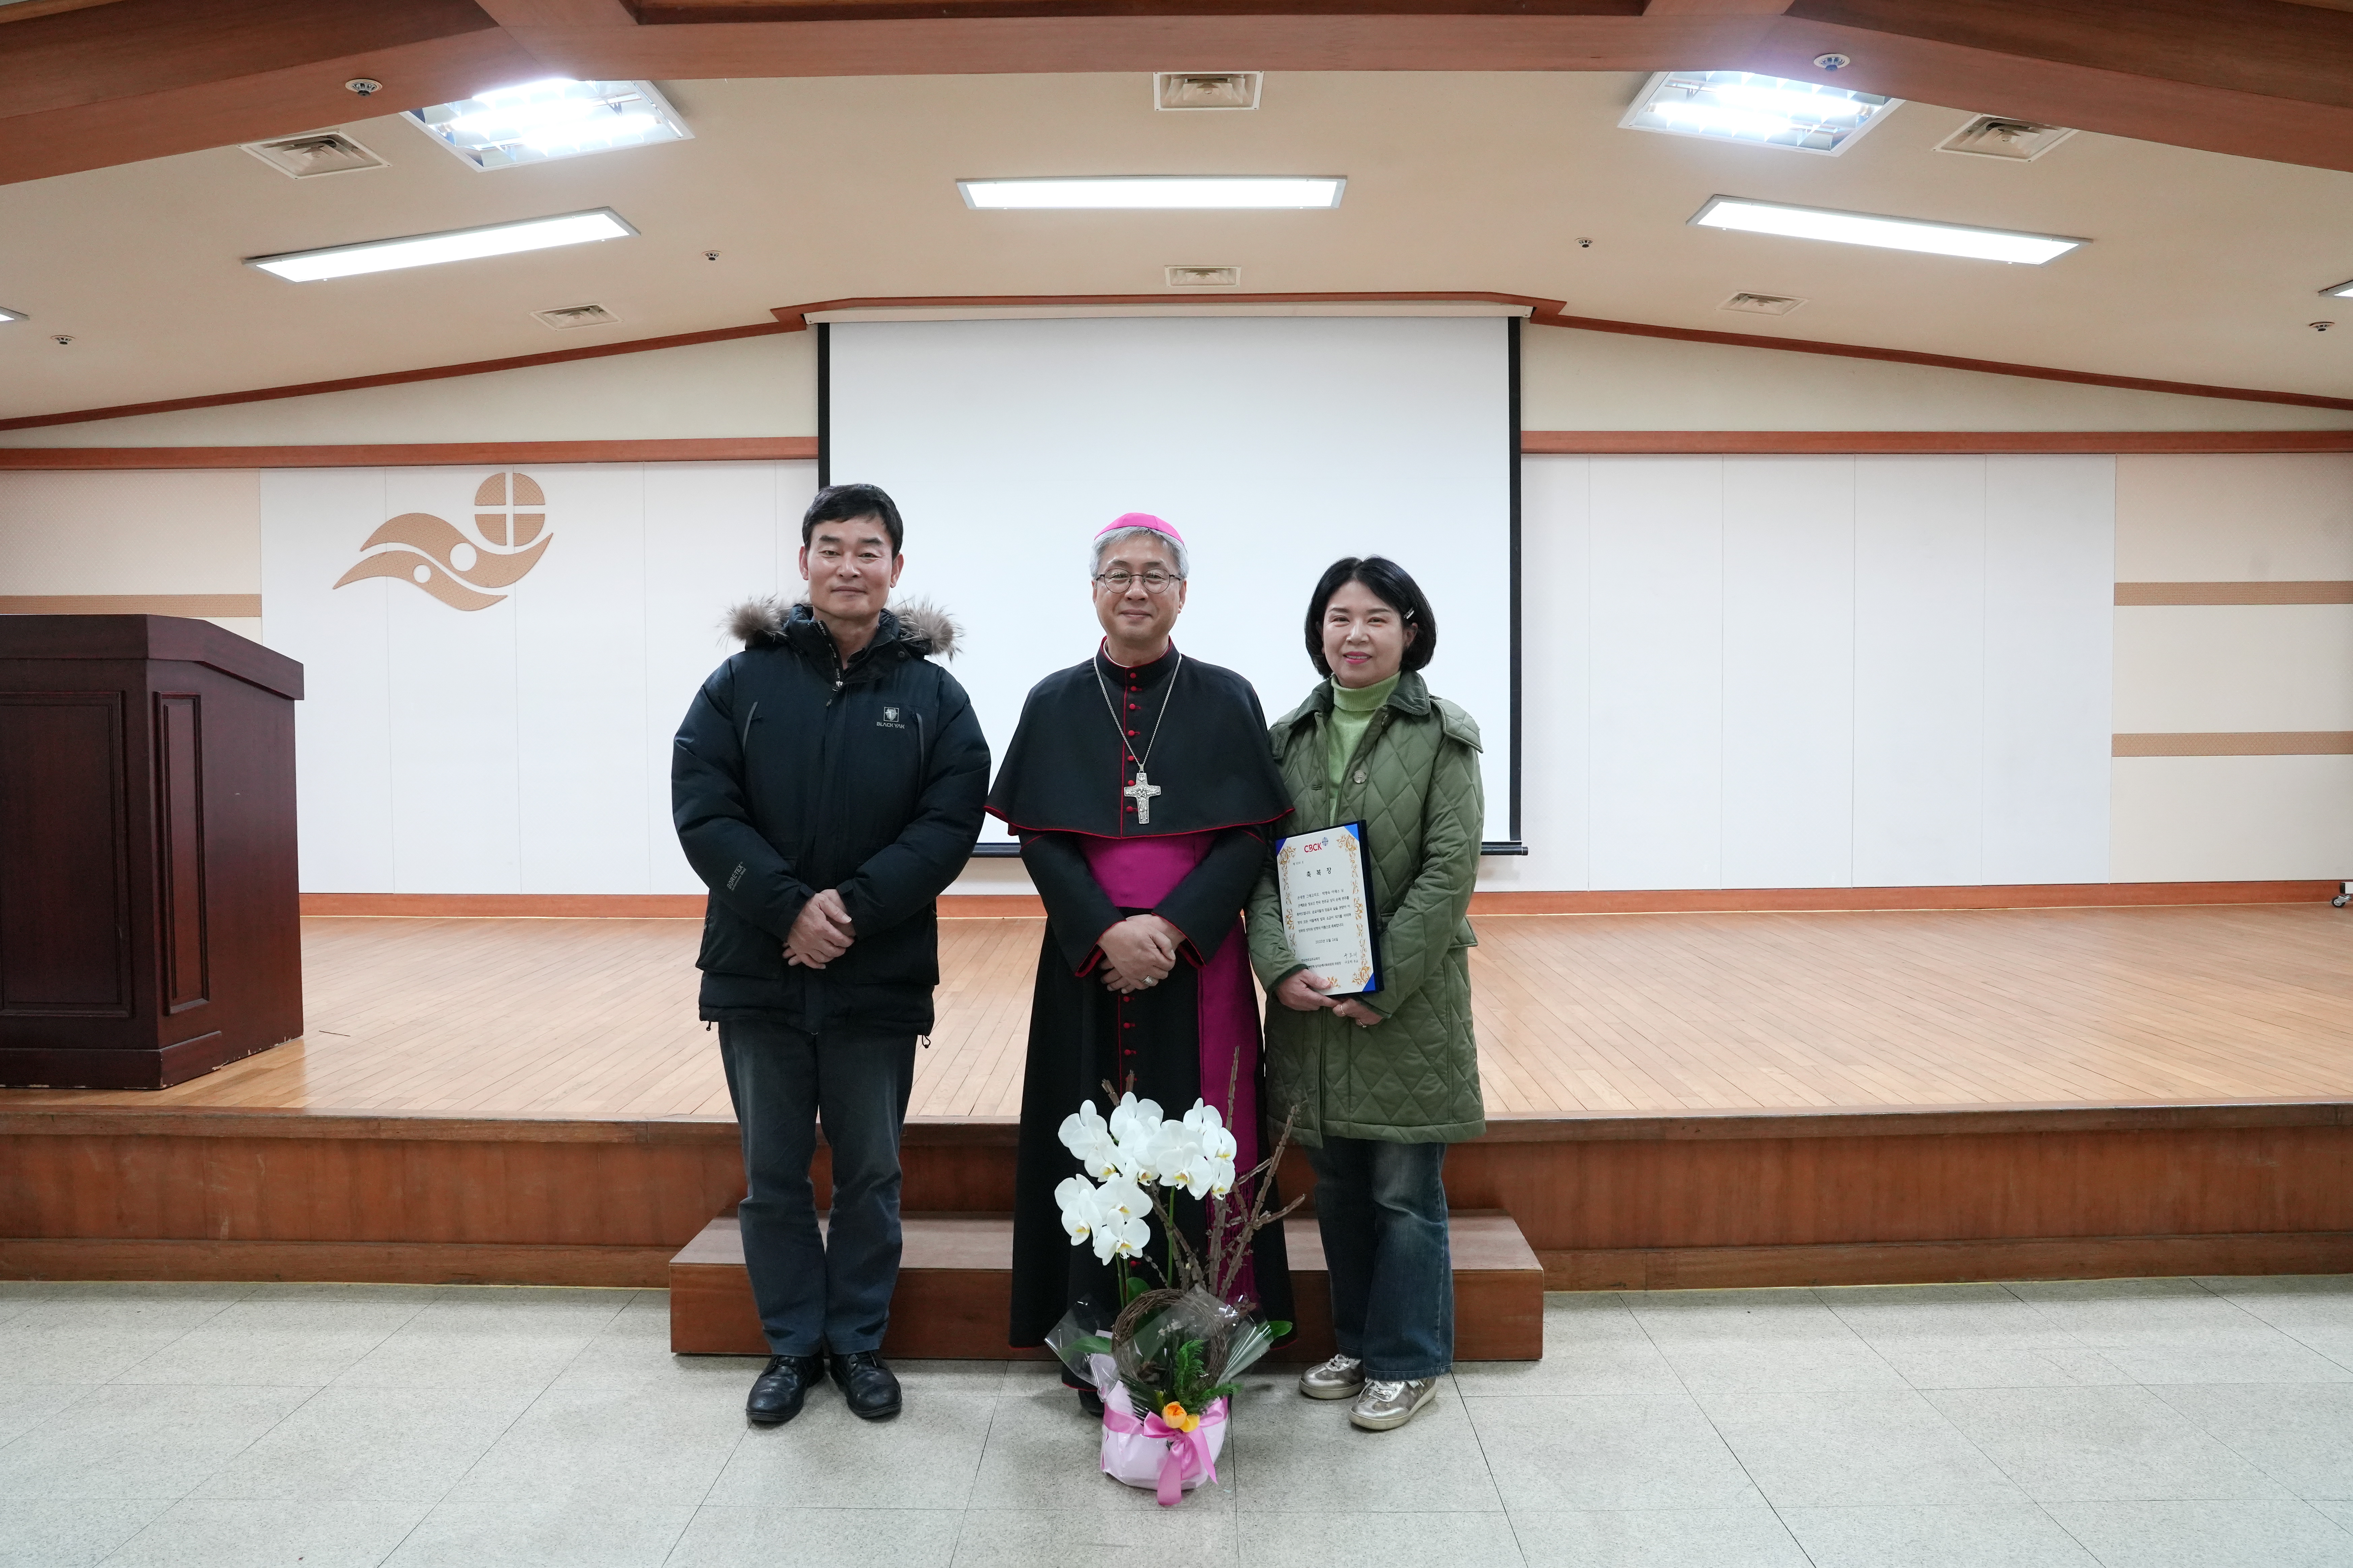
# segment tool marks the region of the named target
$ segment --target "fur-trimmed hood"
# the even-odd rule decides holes
[[[897,601],[884,611],[877,642],[896,639],[913,655],[953,658],[961,629],[950,615],[929,600]],[[749,648],[774,647],[784,643],[788,622],[815,620],[806,598],[787,602],[777,595],[764,595],[739,603],[728,616],[727,631]]]

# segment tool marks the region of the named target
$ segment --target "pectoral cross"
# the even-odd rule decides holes
[[[1147,773],[1139,768],[1134,784],[1123,789],[1122,794],[1134,801],[1139,826],[1149,823],[1151,799],[1162,794],[1162,787],[1149,784]]]

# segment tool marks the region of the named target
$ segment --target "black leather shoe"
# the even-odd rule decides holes
[[[828,1370],[833,1382],[840,1388],[853,1414],[865,1420],[881,1420],[896,1416],[902,1409],[902,1393],[899,1382],[876,1352],[830,1354]]]
[[[756,1378],[746,1404],[746,1417],[754,1425],[776,1426],[790,1420],[801,1412],[807,1391],[822,1374],[823,1358],[816,1355],[803,1356],[772,1355],[763,1373]]]
[[[1092,1390],[1077,1390],[1078,1400],[1083,1415],[1090,1418],[1100,1421],[1104,1415],[1104,1405],[1099,1394]]]

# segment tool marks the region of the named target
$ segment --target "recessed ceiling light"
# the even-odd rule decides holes
[[[632,236],[638,232],[608,208],[427,235],[356,243],[312,250],[248,258],[246,264],[297,282],[322,279],[540,249]]]
[[[28,319],[25,312],[0,308],[0,324],[23,321]]]
[[[1238,288],[1240,280],[1240,268],[1229,265],[1168,265],[1165,270],[1166,285],[1172,288]]]
[[[1696,226],[2019,264],[2040,265],[2089,242],[2080,238],[2009,231],[1762,202],[1720,195],[1712,197],[1689,222]]]
[[[1659,72],[1651,76],[1619,123],[1620,127],[1837,155],[1888,115],[1902,100],[1837,87],[1733,70]]]
[[[474,169],[491,170],[686,139],[693,135],[670,104],[650,81],[591,81],[549,79],[484,92],[464,100],[406,112],[406,117]]]
[[[2329,296],[2353,299],[2353,279],[2325,289],[2320,292]]]
[[[1293,209],[1337,207],[1346,182],[1344,177],[1237,176],[1079,176],[1066,177],[959,180],[957,185],[969,207],[987,210],[1234,209]]]

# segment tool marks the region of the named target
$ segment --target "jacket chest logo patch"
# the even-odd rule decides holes
[[[883,727],[903,729],[907,727],[901,720],[902,710],[896,707],[887,707],[882,710],[881,718],[877,721],[877,727]]]

